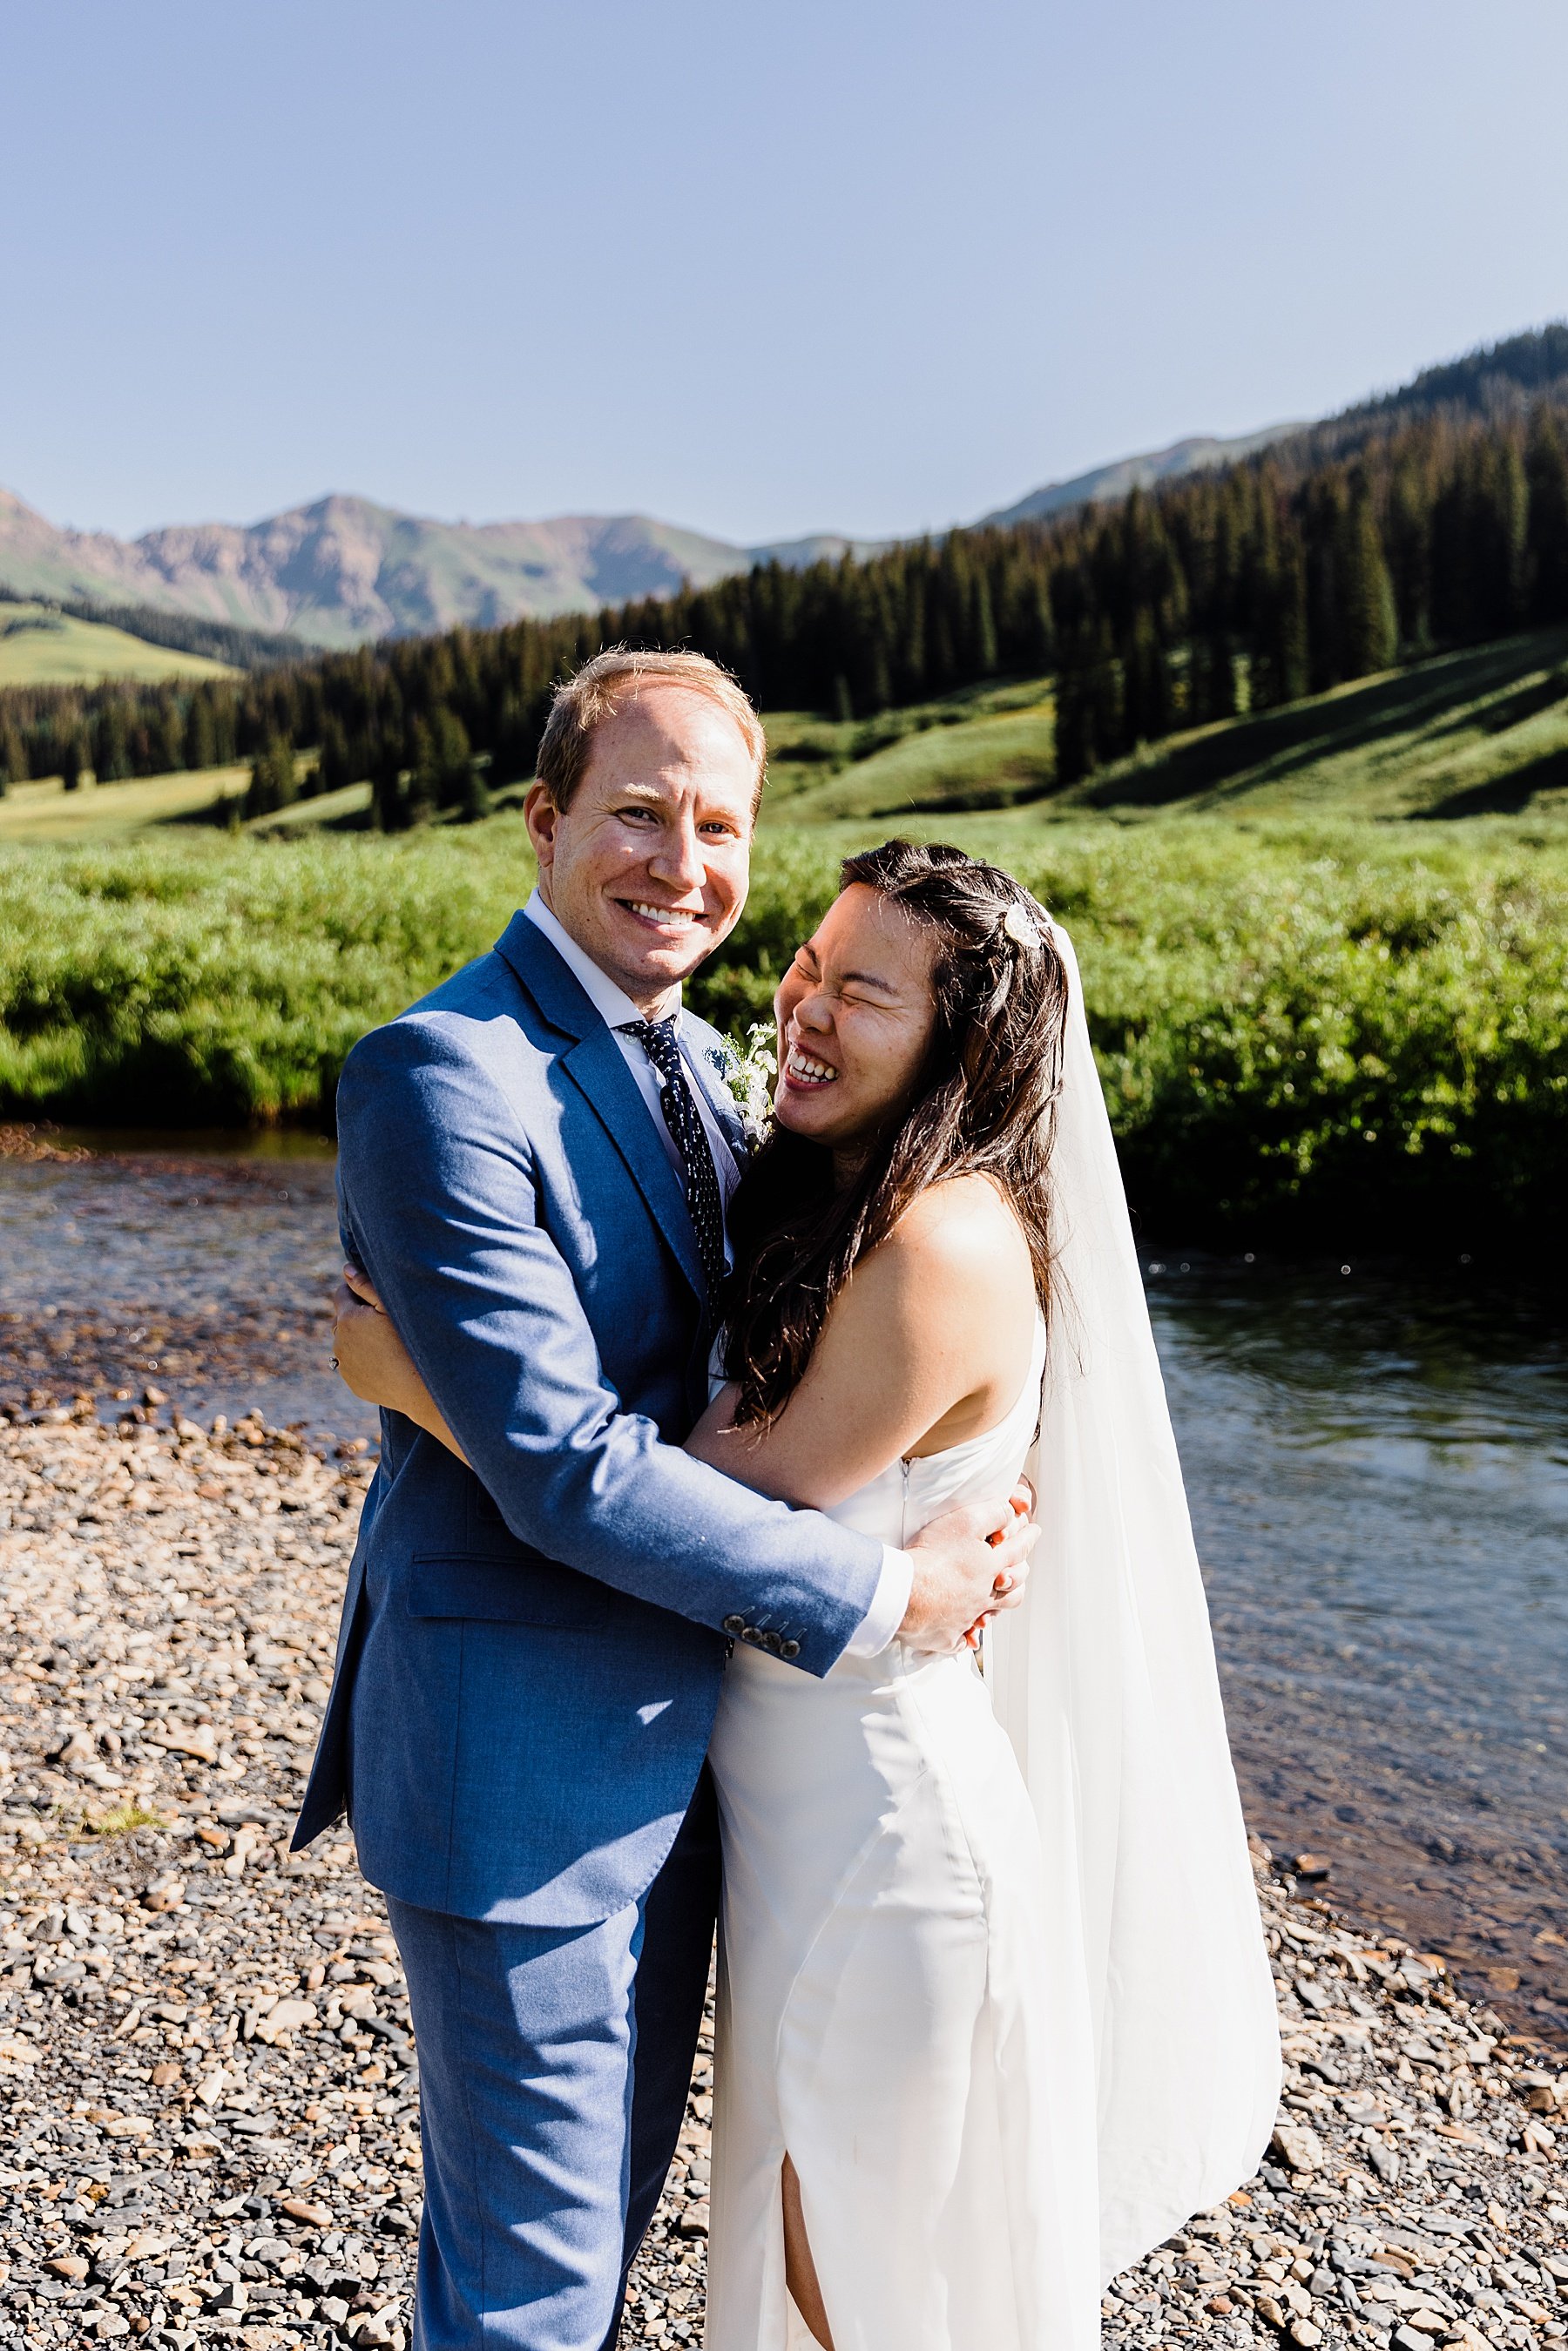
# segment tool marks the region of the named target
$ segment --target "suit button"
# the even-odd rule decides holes
[[[791,1662],[797,1658],[800,1653],[800,1643],[797,1640],[791,1638],[783,1640],[779,1645],[778,1653],[782,1660]]]
[[[781,1656],[783,1646],[782,1636],[776,1630],[768,1630],[762,1635],[762,1646],[771,1654]]]
[[[738,1614],[730,1614],[722,1621],[722,1630],[732,1638],[741,1636],[746,1629],[744,1617]]]
[[[763,1646],[763,1636],[758,1628],[753,1625],[745,1625],[739,1636],[742,1641],[749,1646]]]

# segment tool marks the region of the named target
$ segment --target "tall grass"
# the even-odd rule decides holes
[[[0,860],[0,1105],[6,1113],[93,1123],[246,1125],[287,1118],[329,1123],[337,1074],[352,1042],[489,945],[532,882],[532,859],[520,820],[505,819],[481,829],[434,832],[412,840],[311,838],[297,843],[161,839],[124,849],[28,850]]]
[[[1464,1249],[1555,1226],[1568,1164],[1568,844],[1502,821],[1414,828],[1208,820],[1042,825],[1015,814],[947,823],[942,830],[1009,866],[1068,924],[1079,950],[1095,1046],[1132,1191],[1151,1217],[1183,1228],[1451,1238]],[[29,851],[0,862],[0,1112],[103,1123],[237,1124],[285,1118],[329,1123],[334,1078],[353,1040],[493,940],[528,886],[532,867],[520,821],[505,817],[464,831],[392,840],[156,843],[99,852]],[[862,823],[765,833],[744,922],[690,993],[697,1008],[730,1027],[763,1013],[779,974],[834,888],[838,857],[883,831]]]
[[[969,820],[943,831],[1015,872],[1071,929],[1082,964],[1091,1029],[1131,1192],[1150,1215],[1193,1231],[1237,1228],[1389,1238],[1464,1236],[1479,1246],[1559,1222],[1568,1168],[1568,843],[1500,824],[1425,827],[1417,836],[1364,824],[1239,826],[1225,821],[1038,826],[1009,818]],[[871,836],[860,826],[773,838],[723,967],[699,979],[693,998],[725,1026],[759,1013],[810,908],[830,895],[837,855]]]

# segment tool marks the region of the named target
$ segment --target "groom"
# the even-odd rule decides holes
[[[420,2062],[425,2189],[414,2341],[419,2351],[495,2345],[591,2351],[614,2341],[625,2272],[656,2202],[679,2129],[703,2003],[717,1893],[716,1823],[704,1761],[728,1642],[753,1643],[819,1677],[845,1651],[873,1656],[895,1635],[946,1648],[989,1605],[998,1575],[1021,1574],[1030,1531],[986,1543],[1006,1514],[955,1513],[903,1552],[747,1491],[675,1448],[705,1405],[714,1299],[725,1270],[724,1208],[747,1152],[714,1032],[680,1008],[680,985],[727,936],[742,911],[766,750],[757,716],[733,679],[697,654],[601,653],[558,693],[526,808],[539,884],[493,949],[351,1052],[338,1093],[343,1244],[371,1278],[472,1467],[391,1413],[350,1576],[333,1687],[294,1844],[304,1846],[347,1807],[367,1878],[383,1890],[406,1972]]]

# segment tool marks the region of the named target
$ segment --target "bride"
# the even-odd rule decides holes
[[[1028,1465],[1042,1532],[1024,1606],[954,1654],[842,1657],[821,1681],[738,1643],[726,1677],[711,1752],[725,1839],[707,2345],[734,2351],[1084,2351],[1097,2341],[1102,2283],[1251,2173],[1272,2127],[1279,2079],[1274,2010],[1181,1481],[1070,944],[1007,873],[952,849],[897,842],[845,862],[841,892],[779,986],[777,1120],[733,1200],[721,1384],[687,1447],[736,1479],[898,1545],[948,1509],[1008,1494]],[[353,1385],[454,1442],[383,1316],[340,1322],[338,1344]]]

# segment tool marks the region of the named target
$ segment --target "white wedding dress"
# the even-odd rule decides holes
[[[799,2171],[806,2225],[838,2351],[1088,2351],[1097,2338],[1099,2287],[1094,2085],[1090,2006],[1076,1923],[1049,1915],[1039,1833],[1028,1789],[971,1654],[925,1657],[897,1644],[877,1659],[842,1658],[819,1681],[754,1648],[737,1647],[726,1677],[711,1751],[724,1827],[724,1870],[707,2329],[709,2351],[806,2351],[812,2340],[788,2297],[784,2275],[779,2166],[787,2150]],[[990,1432],[932,1456],[895,1464],[831,1513],[841,1523],[897,1545],[951,1508],[1007,1497],[1035,1437],[1046,1346],[1041,1320],[1030,1376],[1011,1412]]]
[[[1071,987],[1051,1160],[1052,1303],[1023,1393],[996,1429],[931,1458],[894,1464],[831,1515],[894,1544],[958,1503],[1004,1498],[1027,1466],[1041,1531],[1023,1604],[989,1628],[983,1680],[970,1656],[843,1658],[820,1681],[751,1647],[737,1647],[725,1679],[712,1752],[721,1806],[724,1856],[707,2351],[810,2351],[784,2281],[780,2164],[791,2156],[836,2351],[1092,2351],[1103,2283],[1252,2175],[1274,2126],[1280,2078],[1278,2020],[1226,1731],[1204,1593],[1115,1152],[1070,940],[1055,927]]]

